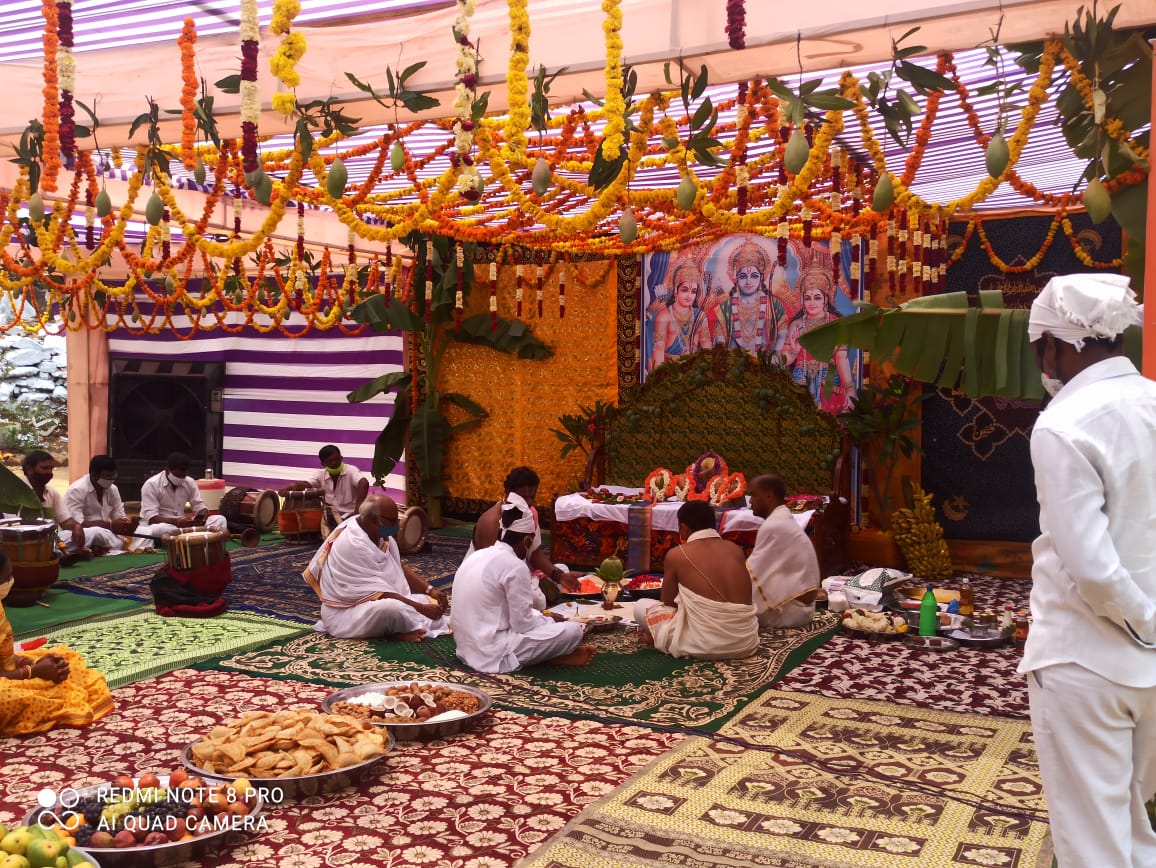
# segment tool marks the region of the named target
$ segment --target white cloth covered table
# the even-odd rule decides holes
[[[589,500],[579,492],[558,497],[554,503],[555,520],[560,522],[583,518],[599,521],[612,521],[626,525],[631,504],[601,503]],[[736,508],[723,511],[718,530],[721,534],[746,531],[755,532],[762,526],[763,520],[754,514],[749,507]],[[678,532],[677,512],[683,504],[677,500],[652,505],[651,511],[651,529],[672,532]],[[641,493],[642,489],[608,485],[603,487],[615,494],[634,495]],[[793,513],[795,519],[805,530],[815,510],[808,510],[800,513]]]

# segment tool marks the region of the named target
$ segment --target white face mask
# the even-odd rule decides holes
[[[1041,372],[1041,379],[1044,390],[1049,396],[1054,397],[1058,394],[1065,384],[1062,380],[1048,376],[1047,374]]]
[[[97,480],[97,484],[102,488],[106,490],[111,488],[114,483],[111,479],[102,478]]]
[[[178,487],[182,484],[183,480],[166,471],[166,476],[169,484],[174,487]]]

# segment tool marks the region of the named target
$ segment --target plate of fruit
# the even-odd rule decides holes
[[[172,865],[221,847],[246,833],[265,830],[264,803],[259,792],[244,779],[228,783],[191,776],[183,768],[166,775],[149,773],[136,777],[122,775],[104,784],[77,789],[65,788],[56,793],[42,791],[39,806],[25,817],[26,826],[35,826],[74,842],[93,864],[105,867]]]
[[[490,710],[493,702],[489,694],[468,685],[443,682],[384,682],[355,686],[336,691],[323,700],[323,708],[328,712],[362,718],[379,727],[386,727],[398,741],[432,738],[443,738],[455,734]]]
[[[579,581],[579,586],[577,591],[571,591],[561,588],[561,596],[571,598],[588,598],[601,596],[604,583],[602,579],[595,575],[591,574],[582,577]]]
[[[0,861],[2,866],[11,861],[15,865],[26,866],[57,866],[71,868],[99,868],[96,858],[75,845],[75,839],[67,831],[50,828],[35,823],[28,825],[6,826],[0,823],[0,854],[7,857]]]
[[[891,640],[901,639],[908,633],[909,627],[905,618],[901,615],[884,612],[870,612],[860,609],[851,609],[844,613],[842,624],[843,628],[854,635],[867,638]]]
[[[659,599],[661,595],[664,577],[660,574],[640,573],[629,577],[623,581],[622,586],[623,590],[629,592],[633,597]]]

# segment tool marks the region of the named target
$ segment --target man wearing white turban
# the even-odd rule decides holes
[[[1142,376],[1123,354],[1123,332],[1138,321],[1139,308],[1127,278],[1113,275],[1072,275],[1051,279],[1031,308],[1028,330],[1048,391],[1056,396],[1040,415],[1030,439],[1040,513],[1041,534],[1033,544],[1031,607],[1034,620],[1019,671],[1028,675],[1031,716],[1058,864],[1067,868],[1156,866],[1156,837],[1144,805],[1156,792],[1156,474],[1149,463],[1156,452],[1156,384]]]
[[[540,610],[540,593],[525,560],[538,527],[527,506],[506,502],[501,513],[501,536],[494,544],[465,558],[457,571],[453,584],[454,612],[453,628],[457,654],[468,666],[480,672],[503,673],[515,671],[539,662],[548,662],[555,665],[587,665],[594,656],[594,646],[581,644],[585,629],[580,624],[559,619]]]

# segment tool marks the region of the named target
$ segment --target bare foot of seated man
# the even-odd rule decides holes
[[[590,664],[596,652],[595,646],[591,645],[579,645],[575,650],[567,654],[550,659],[547,663],[549,664],[563,666],[585,666]]]
[[[420,642],[425,636],[425,629],[419,629],[414,631],[402,633],[398,633],[391,636],[387,636],[386,638],[402,642],[415,643]]]

